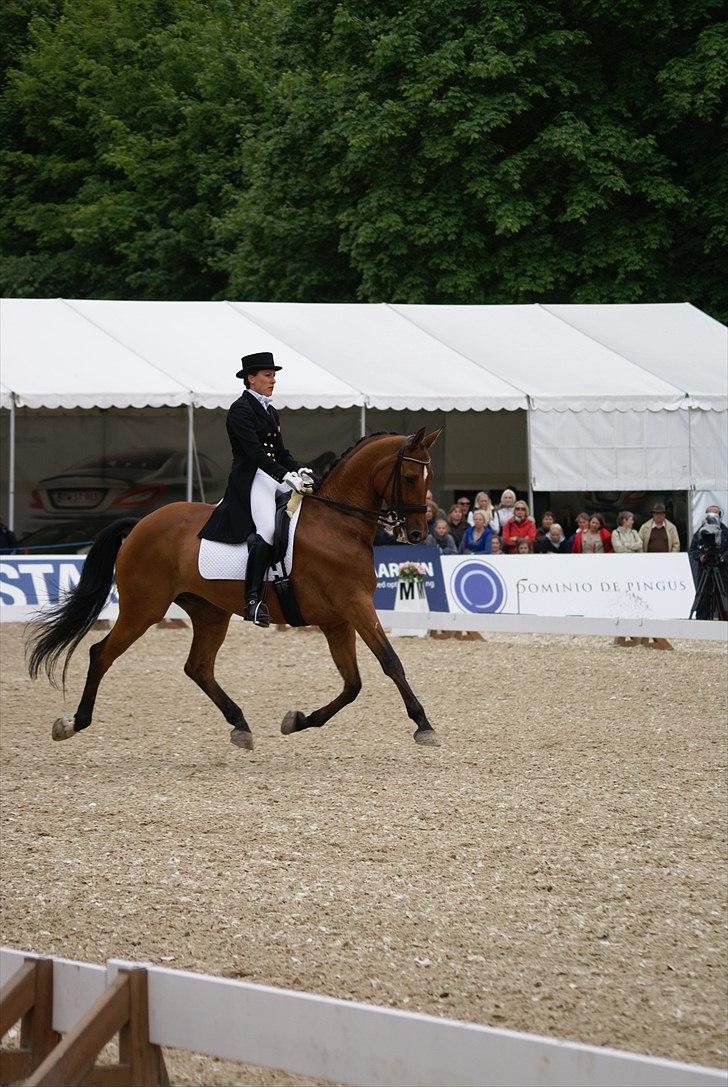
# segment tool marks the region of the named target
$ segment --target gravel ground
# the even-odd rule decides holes
[[[118,661],[102,683],[93,727],[68,741],[53,744],[49,730],[55,717],[75,709],[87,666],[84,645],[73,660],[66,702],[44,682],[30,683],[23,662],[21,626],[2,626],[2,943],[99,963],[111,957],[134,959],[717,1066],[725,1062],[725,754],[726,658],[719,644],[676,642],[676,653],[613,647],[609,639],[491,635],[480,641],[397,639],[408,676],[444,743],[439,750],[415,746],[398,693],[360,642],[363,694],[324,728],[284,738],[278,728],[287,709],[311,709],[329,700],[341,684],[320,633],[263,631],[235,622],[219,656],[218,679],[245,708],[257,745],[250,754],[229,745],[227,724],[182,671],[191,631],[155,628]],[[167,1054],[172,1084],[290,1084],[308,1081],[181,1053]]]

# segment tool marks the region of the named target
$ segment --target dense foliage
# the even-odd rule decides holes
[[[1,284],[5,294],[187,299],[223,297],[305,301],[520,302],[691,301],[725,320],[728,316],[725,259],[728,243],[728,25],[717,22],[717,0],[399,0],[123,0],[11,0],[4,10],[6,74],[0,117],[4,132]]]

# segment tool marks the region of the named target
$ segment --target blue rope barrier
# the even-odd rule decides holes
[[[34,545],[24,546],[20,544],[13,548],[4,548],[0,549],[0,555],[17,555],[21,556],[31,551],[49,552],[53,550],[69,548],[75,548],[89,546],[95,541],[88,539],[87,541],[69,542],[52,545]]]

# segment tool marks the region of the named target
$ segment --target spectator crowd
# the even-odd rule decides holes
[[[677,528],[667,517],[666,506],[658,501],[653,505],[650,518],[636,531],[634,514],[626,509],[618,514],[616,527],[610,531],[600,513],[579,512],[568,534],[550,511],[545,511],[538,526],[525,501],[517,498],[513,490],[507,489],[502,492],[499,503],[495,506],[487,491],[478,491],[472,504],[469,498],[463,494],[446,511],[439,507],[431,492],[427,492],[428,545],[438,547],[443,554],[581,554],[674,552],[681,550]]]

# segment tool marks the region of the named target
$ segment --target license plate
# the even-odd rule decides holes
[[[104,491],[100,490],[65,490],[49,492],[52,504],[57,508],[92,508],[97,506],[102,500],[104,496]]]

